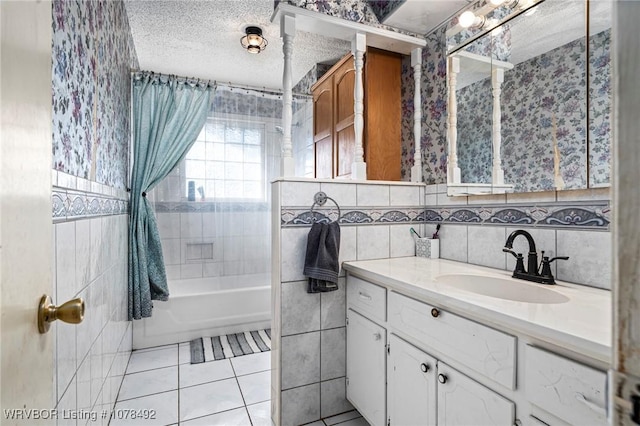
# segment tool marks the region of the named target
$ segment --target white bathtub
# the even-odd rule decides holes
[[[154,301],[153,316],[133,323],[133,348],[138,349],[188,341],[194,338],[270,328],[270,299],[271,295],[270,274],[255,274],[220,277],[179,280],[169,282],[170,297],[168,302]]]

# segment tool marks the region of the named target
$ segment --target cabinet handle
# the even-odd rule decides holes
[[[582,393],[576,392],[575,395],[576,400],[577,400],[585,405],[594,412],[603,416],[606,416],[606,410],[593,402],[589,401]]]
[[[431,312],[432,317],[436,318],[438,317],[440,313],[438,309],[437,308],[433,308],[432,307]]]
[[[421,370],[423,373],[427,373],[429,370],[429,365],[425,363],[422,363],[421,366]]]
[[[446,376],[443,374],[439,374],[438,376],[438,380],[441,384],[445,384],[447,381],[447,376]]]
[[[362,292],[359,292],[359,297],[365,300],[370,301],[372,300],[372,297]]]
[[[379,340],[381,339],[381,333],[376,332],[376,333],[373,334],[374,340],[378,341]]]

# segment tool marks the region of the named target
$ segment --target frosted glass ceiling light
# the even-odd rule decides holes
[[[464,28],[480,28],[484,25],[485,21],[485,16],[477,16],[471,11],[464,11],[460,16],[458,20],[459,25]]]
[[[259,53],[265,49],[268,43],[268,42],[262,35],[262,29],[256,26],[248,26],[245,30],[246,35],[242,37],[240,41],[243,48],[247,49],[248,52],[256,54]]]

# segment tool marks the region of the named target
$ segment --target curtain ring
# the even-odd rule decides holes
[[[142,192],[142,197],[146,197],[147,193],[146,192]]]

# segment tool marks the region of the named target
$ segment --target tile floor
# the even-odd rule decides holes
[[[243,356],[235,358],[190,365],[189,342],[133,351],[118,396],[114,413],[126,418],[113,418],[109,424],[113,426],[143,425],[150,426],[174,425],[197,426],[230,426],[235,425],[258,426],[273,426],[270,417],[270,352]],[[309,424],[309,426],[369,426],[356,410]],[[132,413],[145,413],[137,410],[154,410],[154,419],[130,418]]]

